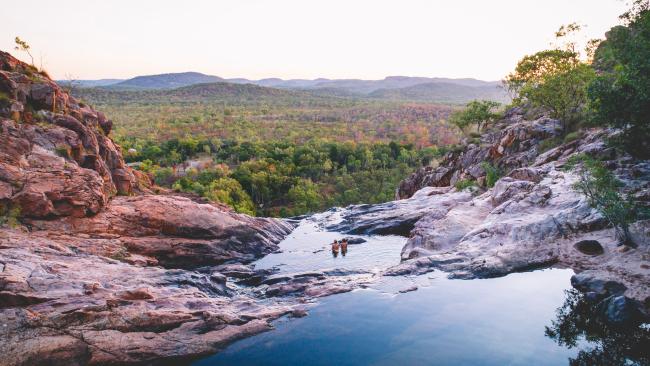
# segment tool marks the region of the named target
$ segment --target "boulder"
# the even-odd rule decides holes
[[[367,240],[363,238],[355,237],[357,238],[351,237],[346,237],[347,243],[351,245],[361,244],[367,242]]]
[[[603,278],[601,273],[594,271],[585,271],[580,273],[576,274],[571,277],[571,285],[582,292],[595,294],[599,298],[610,296],[618,296],[624,293],[627,289],[625,285],[617,281],[607,277]]]
[[[601,309],[608,322],[616,325],[635,324],[644,319],[644,315],[637,302],[625,296],[612,296],[602,301],[601,305]]]
[[[341,221],[327,226],[327,230],[343,232],[349,234],[386,235],[397,235],[408,236],[417,222],[435,207],[445,210],[460,202],[471,199],[471,193],[465,192],[452,192],[451,188],[440,188],[428,187],[419,191],[412,198],[374,205],[354,205],[349,207],[343,212]],[[443,194],[451,192],[451,194]]]

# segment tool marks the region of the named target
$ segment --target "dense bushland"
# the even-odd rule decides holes
[[[252,214],[275,216],[292,216],[355,203],[377,203],[394,199],[395,188],[401,179],[417,167],[428,164],[446,151],[435,147],[416,149],[412,144],[335,142],[322,140],[315,140],[301,145],[289,142],[241,143],[230,140],[203,140],[188,137],[180,139],[172,139],[161,143],[133,138],[123,138],[119,141],[126,151],[126,161],[138,162],[137,167],[153,176],[157,184],[187,192],[193,192],[213,200],[228,204],[240,212]]]

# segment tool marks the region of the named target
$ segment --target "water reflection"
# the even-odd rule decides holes
[[[559,269],[515,274],[496,279],[463,281],[447,279],[446,274],[437,272],[417,277],[385,277],[371,288],[324,298],[309,310],[309,316],[298,319],[283,319],[275,323],[275,330],[239,341],[217,354],[195,362],[195,366],[225,366],[236,365],[295,366],[310,365],[319,366],[466,365],[498,366],[507,365],[564,365],[570,357],[576,357],[581,346],[570,349],[555,342],[544,335],[544,328],[555,315],[555,310],[565,301],[564,290],[568,288],[572,271]],[[337,262],[347,262],[357,256],[361,246],[353,246],[347,259],[338,258]],[[417,290],[401,291],[415,286]]]
[[[556,318],[551,325],[546,327],[546,336],[554,340],[558,345],[570,348],[577,347],[582,340],[588,341],[592,347],[580,349],[576,357],[569,358],[570,366],[597,365],[650,365],[650,329],[641,325],[616,326],[608,323],[601,317],[596,304],[586,301],[583,295],[574,289],[566,290],[566,298],[563,305],[556,310]]]

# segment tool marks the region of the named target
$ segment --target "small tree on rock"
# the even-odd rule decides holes
[[[463,131],[470,125],[476,125],[478,132],[489,123],[498,118],[498,114],[494,110],[501,105],[497,102],[484,100],[482,101],[476,100],[469,102],[464,110],[458,111],[453,113],[450,118],[450,122],[455,125]]]
[[[14,50],[26,52],[29,56],[31,60],[31,65],[34,66],[34,61],[33,56],[32,56],[30,51],[31,47],[30,46],[27,42],[22,40],[19,36],[15,37],[15,43],[16,45]]]
[[[587,93],[587,87],[595,77],[595,73],[592,67],[581,59],[581,55],[576,49],[576,42],[567,40],[575,35],[581,28],[578,24],[574,23],[561,27],[556,33],[556,39],[565,43],[554,49],[545,50],[526,56],[519,61],[514,71],[507,76],[504,82],[507,89],[514,95],[513,102],[516,106],[526,104],[547,109],[552,117],[560,120],[565,134],[575,129],[579,123],[586,119]],[[594,44],[590,43],[587,48],[593,48]]]
[[[630,197],[623,194],[620,190],[623,185],[614,175],[613,173],[606,168],[602,162],[594,159],[585,155],[576,155],[570,160],[568,168],[574,168],[574,172],[578,174],[579,180],[574,184],[574,188],[588,199],[590,205],[600,212],[610,223],[614,228],[616,232],[616,236],[620,244],[631,246],[635,246],[629,230],[629,225],[647,215],[645,210],[634,202]]]

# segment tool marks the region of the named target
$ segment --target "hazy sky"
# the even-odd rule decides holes
[[[501,79],[524,54],[535,52],[548,46],[556,29],[561,25],[576,21],[587,24],[586,32],[589,38],[602,38],[606,30],[618,23],[617,17],[627,8],[622,0],[393,0],[225,0],[219,1],[179,0],[64,0],[48,1],[21,0],[7,2],[2,5],[4,15],[0,24],[0,49],[14,53],[13,40],[16,34],[31,44],[37,65],[42,58],[45,67],[54,78],[64,78],[68,73],[79,79],[106,78],[126,78],[138,75],[170,72],[195,71],[226,77],[337,78],[379,79],[391,75],[457,77],[472,77],[489,80]]]

